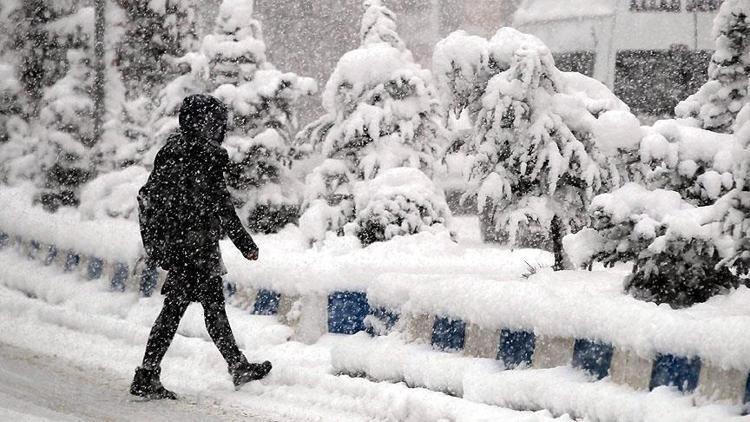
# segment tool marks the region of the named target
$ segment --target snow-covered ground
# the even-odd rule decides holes
[[[16,419],[87,420],[171,420],[191,412],[193,420],[227,419],[266,420],[309,420],[478,421],[541,421],[555,419],[548,411],[526,412],[485,405],[422,389],[411,389],[402,384],[378,383],[364,379],[333,375],[328,340],[333,341],[332,335],[311,346],[286,341],[290,333],[289,328],[278,324],[273,317],[253,316],[236,309],[230,309],[230,317],[239,343],[250,359],[269,359],[274,362],[274,370],[269,378],[235,392],[224,363],[205,332],[199,305],[190,308],[163,365],[163,382],[184,397],[179,403],[135,403],[128,400],[127,389],[133,369],[139,363],[150,325],[159,310],[160,298],[138,298],[135,293],[110,293],[102,283],[85,281],[75,274],[62,275],[55,267],[44,267],[9,250],[0,252],[0,346],[0,417]],[[570,420],[566,415],[558,420]]]

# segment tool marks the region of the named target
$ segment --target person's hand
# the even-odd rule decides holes
[[[256,248],[244,254],[244,257],[249,260],[252,261],[257,261],[259,256],[259,250]]]

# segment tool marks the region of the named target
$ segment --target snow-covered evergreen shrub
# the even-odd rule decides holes
[[[378,241],[387,241],[396,236],[409,235],[432,230],[446,230],[449,225],[451,215],[443,192],[422,172],[413,168],[402,167],[386,170],[370,181],[358,184],[355,196],[355,203],[357,211],[355,233],[363,245],[368,245]]]
[[[678,192],[683,199],[697,206],[712,204],[719,198],[735,187],[734,171],[740,163],[744,147],[736,137],[687,126],[678,121],[666,120],[657,122],[652,126],[644,129],[645,135],[641,142],[639,150],[640,160],[637,170],[642,175],[644,184],[652,189],[665,189]]]
[[[203,38],[200,48],[172,62],[183,73],[161,90],[152,123],[154,133],[143,162],[147,167],[151,165],[155,154],[170,134],[179,127],[177,117],[182,100],[190,94],[210,91],[227,105],[230,115],[228,136],[225,146],[229,152],[231,160],[227,181],[242,218],[253,230],[266,233],[274,232],[297,219],[302,198],[301,185],[290,173],[293,155],[291,144],[298,127],[296,107],[302,97],[313,94],[317,88],[313,80],[277,70],[266,58],[260,23],[253,18],[252,2],[241,0],[224,0],[219,9],[213,32]]]
[[[744,277],[746,285],[750,274],[750,147],[744,151],[742,162],[736,172],[737,187],[734,192],[728,194],[726,200],[728,204],[726,212],[722,221],[722,233],[731,239],[733,249],[728,258],[724,260],[722,264],[734,269],[740,276]]]
[[[392,12],[376,0],[364,2],[366,9],[361,31],[362,43],[360,47],[345,54],[339,61],[326,86],[323,96],[324,115],[303,130],[297,138],[299,149],[311,153],[318,153],[330,159],[340,160],[346,164],[346,172],[354,177],[348,183],[371,180],[388,169],[406,167],[422,170],[428,177],[432,175],[448,139],[437,91],[433,85],[431,73],[415,62],[411,53],[397,34]],[[356,210],[355,215],[361,217],[360,210]],[[322,231],[309,229],[309,233]]]
[[[44,206],[53,210],[61,206],[74,206],[78,204],[78,191],[81,185],[91,178],[93,167],[91,160],[91,146],[93,142],[93,102],[91,95],[92,78],[89,60],[84,50],[69,50],[68,55],[69,70],[65,76],[45,91],[43,106],[39,118],[44,130],[35,156],[45,175],[43,188],[40,195],[40,199]]]
[[[748,48],[750,2],[743,0],[727,0],[715,21],[717,48],[709,68],[710,79],[700,90],[677,107],[677,114],[685,119],[660,121],[645,129],[640,145],[640,163],[632,168],[642,176],[643,187],[626,186],[612,193],[595,198],[592,207],[593,226],[565,239],[566,247],[579,265],[596,260],[609,264],[620,262],[634,262],[634,271],[626,280],[625,289],[636,297],[678,307],[689,306],[747,281],[748,244],[747,240],[748,224],[747,170],[750,163],[748,148],[750,144],[750,109],[747,105],[749,65]],[[730,136],[719,132],[735,132]]]
[[[33,155],[38,139],[31,137],[31,129],[28,123],[23,119],[20,95],[21,85],[15,74],[13,65],[0,63],[0,183],[15,184],[26,179],[31,180],[34,175],[38,175],[39,168]]]
[[[674,121],[660,121],[645,131],[640,150],[644,186],[629,184],[618,190],[593,198],[591,209],[592,225],[565,239],[565,247],[577,265],[588,265],[595,260],[610,265],[619,262],[634,262],[634,271],[626,280],[626,290],[635,296],[643,299],[682,307],[705,301],[711,296],[737,286],[741,281],[737,275],[746,272],[746,253],[747,213],[746,170],[749,165],[747,147],[735,137],[686,126]]]
[[[19,96],[21,87],[19,82],[15,75],[14,69],[12,65],[4,63],[0,63],[0,144],[6,143],[10,140],[13,121],[19,118],[22,111]]]
[[[196,50],[198,46],[196,23],[196,13],[197,3],[193,0],[169,0],[163,1],[141,0],[116,0],[126,15],[125,32],[116,49],[116,63],[122,74],[129,98],[150,97],[158,92],[165,84],[172,71],[169,63],[171,59],[181,57],[190,51]]]
[[[325,239],[327,233],[333,233],[337,235],[344,235],[344,226],[355,218],[354,194],[352,182],[356,180],[354,175],[350,174],[347,163],[342,160],[327,159],[313,170],[306,178],[305,185],[305,196],[303,204],[305,211],[300,218],[299,226],[310,241]]]
[[[494,64],[500,71],[490,78],[481,100],[481,108],[475,113],[473,138],[463,148],[475,157],[468,195],[476,194],[487,238],[491,234],[497,240],[524,245],[534,238],[537,247],[548,245],[556,252],[556,268],[563,267],[561,240],[564,231],[585,226],[587,205],[594,194],[619,186],[628,176],[625,164],[634,158],[641,135],[639,122],[622,102],[615,98],[603,85],[582,75],[561,72],[556,68],[550,50],[537,39],[509,28],[502,28],[489,42]],[[481,69],[483,64],[475,63],[470,69]],[[485,57],[481,55],[469,55],[469,60]],[[519,234],[526,232],[524,240],[519,239]]]
[[[231,164],[227,180],[234,199],[240,207],[240,215],[252,230],[264,233],[276,232],[287,224],[297,222],[302,198],[302,186],[289,171],[292,164],[292,140],[298,129],[296,107],[302,96],[311,95],[318,89],[313,80],[290,73],[282,73],[267,61],[260,23],[253,18],[252,3],[236,0],[225,0],[220,8],[213,34],[206,36],[203,41],[202,52],[208,59],[211,84],[216,87],[214,94],[226,104],[230,112],[229,140],[224,144],[230,153]]]
[[[724,222],[738,191],[732,191],[713,205],[697,207],[683,199],[678,192],[667,190],[649,190],[632,182],[610,193],[597,196],[592,203],[592,226],[565,238],[565,247],[574,262],[579,265],[589,264],[594,260],[610,265],[620,262],[634,262],[633,272],[625,279],[625,289],[637,298],[682,307],[705,301],[713,295],[738,286],[740,282],[729,265],[722,264],[735,255],[737,241],[726,231]]]
[[[701,128],[721,132],[731,132],[737,114],[744,105],[748,103],[748,93],[750,73],[750,0],[725,0],[722,5],[714,22],[714,35],[716,39],[716,50],[713,54],[709,68],[709,81],[704,84],[699,91],[678,105],[676,110],[677,116],[695,119]]]

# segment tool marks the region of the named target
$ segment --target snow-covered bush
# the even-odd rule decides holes
[[[713,204],[716,200],[734,188],[735,182],[733,171],[740,165],[743,155],[743,145],[736,137],[687,126],[681,122],[673,120],[657,121],[653,126],[644,129],[645,135],[641,141],[639,150],[640,164],[637,170],[642,174],[644,183],[652,189],[665,189],[678,192],[683,199],[697,206]]]
[[[282,73],[266,60],[266,46],[263,41],[260,23],[253,18],[252,3],[238,0],[225,0],[220,8],[213,34],[206,36],[203,41],[202,52],[208,59],[211,84],[216,87],[214,94],[228,106],[231,120],[228,139],[225,146],[230,153],[231,163],[227,180],[234,199],[240,207],[240,215],[252,230],[264,233],[276,232],[287,224],[297,222],[302,198],[302,184],[294,178],[290,170],[292,163],[292,140],[298,129],[296,107],[302,96],[311,95],[318,89],[314,80],[291,73]]]
[[[585,265],[597,260],[609,266],[619,262],[634,262],[633,272],[625,279],[625,289],[634,296],[646,300],[682,307],[705,301],[712,296],[738,286],[741,282],[732,269],[742,243],[742,211],[732,208],[739,205],[740,190],[733,190],[712,205],[698,207],[684,200],[678,192],[667,190],[650,190],[632,183],[610,193],[597,196],[592,203],[592,226],[565,238],[565,247],[575,264]],[[734,221],[734,225],[728,226],[726,221]]]
[[[91,148],[94,136],[93,119],[93,101],[91,97],[92,78],[88,55],[82,50],[69,50],[68,55],[69,70],[65,76],[46,90],[39,118],[41,124],[44,128],[36,154],[38,163],[45,175],[43,188],[40,197],[42,203],[46,208],[54,210],[61,206],[75,206],[79,203],[78,192],[81,185],[90,179],[92,175]]]
[[[303,204],[305,211],[300,218],[299,226],[308,239],[312,241],[325,239],[327,233],[331,232],[337,235],[343,235],[345,225],[353,220],[355,215],[354,192],[352,182],[356,180],[354,175],[350,174],[346,161],[333,159],[327,159],[313,170],[306,178],[305,189],[305,196]]]
[[[507,68],[499,63],[503,51],[500,45],[495,44],[480,36],[470,35],[463,31],[455,31],[436,45],[433,57],[433,67],[445,104],[450,105],[451,111],[457,115],[466,112],[472,125],[475,121],[482,107],[482,100],[490,79]]]
[[[138,191],[147,181],[149,173],[144,167],[135,165],[122,169],[102,174],[81,188],[79,209],[83,218],[94,220],[104,218],[120,218],[136,220],[138,211],[137,197]]]
[[[357,212],[355,232],[363,245],[368,245],[378,241],[387,241],[396,236],[414,234],[425,231],[447,230],[451,216],[444,194],[424,173],[416,169],[403,167],[386,170],[370,181],[359,183],[355,196],[355,203]]]
[[[251,138],[246,138],[239,136],[229,136],[224,145],[230,154],[230,160],[234,163],[229,169],[227,176],[231,193],[241,207],[239,212],[251,230],[262,233],[274,233],[286,225],[297,221],[301,199],[302,184],[293,177],[289,169],[291,164],[289,160],[290,146],[275,129],[269,129]]]
[[[461,107],[479,107],[473,119],[474,133],[463,149],[475,158],[467,196],[476,195],[485,230],[485,237],[518,245],[552,248],[556,253],[556,268],[564,266],[561,241],[564,230],[581,228],[586,222],[586,207],[594,194],[616,187],[629,178],[626,164],[634,158],[641,135],[639,122],[622,103],[601,84],[580,74],[561,72],[556,68],[550,50],[536,38],[504,27],[483,47],[476,49],[487,53],[463,55],[461,50],[443,51],[441,61],[458,70],[457,74],[471,76],[448,79],[454,95],[468,94],[471,88],[455,89],[458,80],[470,87],[483,77],[471,75],[497,73],[490,78],[479,104],[460,96],[454,103]],[[447,67],[442,73],[449,74]]]
[[[709,81],[702,86],[699,91],[678,105],[676,110],[677,116],[694,119],[699,126],[705,129],[721,132],[731,132],[737,115],[741,108],[748,103],[748,93],[750,73],[750,0],[725,0],[722,5],[714,22],[714,35],[716,39],[716,50],[713,54],[709,68]]]
[[[638,166],[644,186],[629,184],[618,190],[594,198],[591,207],[591,226],[565,239],[565,247],[577,265],[588,265],[595,260],[610,265],[619,262],[634,262],[634,271],[626,280],[626,290],[637,297],[678,307],[688,306],[706,300],[711,296],[737,286],[742,280],[737,276],[746,272],[747,204],[746,176],[749,163],[747,145],[737,137],[688,126],[677,120],[658,121],[651,127],[645,128],[640,147],[641,160]]]
[[[11,131],[14,119],[20,118],[21,110],[19,95],[21,87],[19,82],[15,75],[14,69],[12,65],[4,63],[0,63],[0,144],[7,143],[12,135]]]
[[[388,169],[406,167],[420,170],[431,177],[448,140],[437,91],[433,85],[431,73],[415,62],[410,52],[396,33],[393,13],[376,0],[366,1],[361,33],[362,43],[360,47],[345,54],[339,61],[325,88],[323,99],[325,114],[302,131],[297,138],[298,148],[309,153],[319,153],[327,158],[343,161],[346,165],[346,172],[354,177],[348,182],[371,180]],[[308,186],[308,190],[316,190],[314,186]],[[361,209],[355,212],[359,219]]]
[[[252,230],[267,233],[278,231],[287,224],[297,220],[301,201],[301,183],[294,179],[290,171],[293,155],[291,144],[298,127],[296,107],[302,97],[313,94],[318,88],[313,80],[277,70],[266,58],[266,46],[263,41],[260,23],[253,18],[252,2],[240,0],[224,0],[219,9],[213,32],[202,39],[199,50],[189,53],[173,62],[183,73],[161,90],[152,123],[154,133],[144,159],[144,165],[151,166],[155,154],[169,135],[179,127],[177,117],[182,100],[189,95],[209,91],[226,104],[230,114],[228,137],[225,145],[231,160],[227,181],[242,218]]]
[[[117,65],[122,74],[127,91],[128,98],[151,97],[161,89],[172,74],[170,60],[180,57],[189,52],[197,49],[198,41],[196,26],[196,11],[197,3],[193,0],[175,0],[163,1],[141,0],[118,0],[117,2],[126,15],[124,36],[117,44],[115,57]]]

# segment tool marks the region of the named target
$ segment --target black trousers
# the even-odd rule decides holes
[[[163,307],[151,330],[143,360],[142,367],[148,369],[158,368],[177,331],[180,322],[190,303],[190,299],[180,295],[168,294],[165,298]],[[231,369],[246,359],[237,346],[226,312],[224,299],[210,296],[201,298],[200,302],[203,308],[206,327],[210,336]]]

